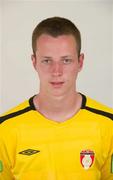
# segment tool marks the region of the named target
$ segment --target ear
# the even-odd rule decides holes
[[[33,66],[35,69],[36,71],[36,57],[33,53],[31,56],[31,58]]]
[[[81,53],[78,60],[79,62],[79,73],[82,69],[84,60],[84,55],[85,54]]]

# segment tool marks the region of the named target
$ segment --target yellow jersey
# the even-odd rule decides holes
[[[82,102],[81,109],[72,117],[64,122],[60,123],[50,120],[46,118],[36,110],[33,101],[33,97],[27,100],[16,107],[12,109],[0,117],[0,180],[89,180],[113,180],[113,109],[109,108],[86,96],[82,94]]]

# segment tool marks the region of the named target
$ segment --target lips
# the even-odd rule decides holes
[[[55,87],[60,87],[65,83],[63,82],[50,82],[51,85]]]

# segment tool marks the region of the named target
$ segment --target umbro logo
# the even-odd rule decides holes
[[[41,151],[38,150],[28,149],[25,150],[18,153],[20,154],[29,156],[37,153]]]

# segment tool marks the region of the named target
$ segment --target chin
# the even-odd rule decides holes
[[[66,91],[62,90],[54,90],[50,92],[50,96],[57,97],[61,97],[67,94]]]

